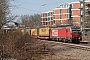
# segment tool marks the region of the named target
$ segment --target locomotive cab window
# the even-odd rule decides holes
[[[76,31],[80,32],[80,29],[72,29],[72,32]]]
[[[80,28],[78,27],[71,27],[72,32],[78,31],[79,32],[80,32]]]

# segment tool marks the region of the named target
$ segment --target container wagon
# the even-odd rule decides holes
[[[21,33],[22,35],[26,34],[26,33],[30,35],[31,34],[30,29],[21,29]]]
[[[50,37],[50,31],[51,27],[45,27],[43,28],[39,28],[39,33],[38,38],[41,39],[49,39]]]
[[[31,37],[36,38],[38,38],[39,30],[40,29],[36,28],[34,29],[30,29]]]

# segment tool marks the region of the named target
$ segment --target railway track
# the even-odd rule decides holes
[[[88,51],[90,51],[90,47],[88,46],[81,45],[77,44],[68,43],[58,42],[52,41],[40,40],[46,44],[48,44],[52,46],[57,46],[55,45],[61,46],[70,47],[71,48],[83,50]]]
[[[53,59],[57,58],[56,59],[57,60],[58,57],[58,59],[62,59],[61,58],[65,60],[69,59],[74,60],[72,59],[79,59],[77,60],[81,59],[80,60],[84,59],[87,60],[89,57],[90,59],[90,47],[89,46],[85,46],[77,44],[67,43],[59,42],[44,40],[38,40],[39,44],[40,45],[35,44],[35,47],[33,44],[29,43],[26,43],[25,47],[25,49],[27,45],[27,48],[31,46],[31,44],[33,49],[34,48],[34,50],[32,50],[32,53],[36,55],[40,54],[41,55],[44,57],[45,57],[45,60],[47,58],[48,59],[52,58]],[[29,50],[28,53],[30,54]],[[31,47],[30,50],[31,52]],[[54,57],[51,57],[52,56]],[[78,57],[79,57],[80,58],[78,58]],[[86,57],[88,58],[85,58]]]

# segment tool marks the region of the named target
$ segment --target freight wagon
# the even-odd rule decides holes
[[[21,31],[22,35],[26,34],[26,33],[30,35],[31,34],[31,30],[29,29],[21,29]]]
[[[39,29],[37,28],[33,29],[30,29],[31,35],[31,37],[38,38],[39,33]]]
[[[80,41],[81,40],[82,40],[81,36],[81,32],[79,27],[74,26],[72,27],[64,27],[52,28],[50,31],[50,38],[51,40],[55,40],[67,42],[74,42],[79,43]]]
[[[38,38],[41,39],[49,39],[50,33],[50,31],[51,27],[45,27],[43,28],[39,28],[39,32],[38,30],[39,33]]]

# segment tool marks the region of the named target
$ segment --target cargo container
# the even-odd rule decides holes
[[[25,33],[29,34],[30,36],[30,29],[25,29]]]
[[[37,28],[33,29],[30,29],[31,35],[33,37],[37,38],[39,34],[39,29]]]
[[[38,38],[47,39],[48,39],[50,35],[50,31],[51,27],[46,27],[44,28],[39,28],[39,34]]]
[[[37,35],[37,29],[31,29],[31,36]]]
[[[23,28],[21,31],[22,36],[23,35],[25,34],[25,30]]]
[[[51,28],[48,27],[46,28],[39,28],[39,36],[49,36],[49,29]]]

